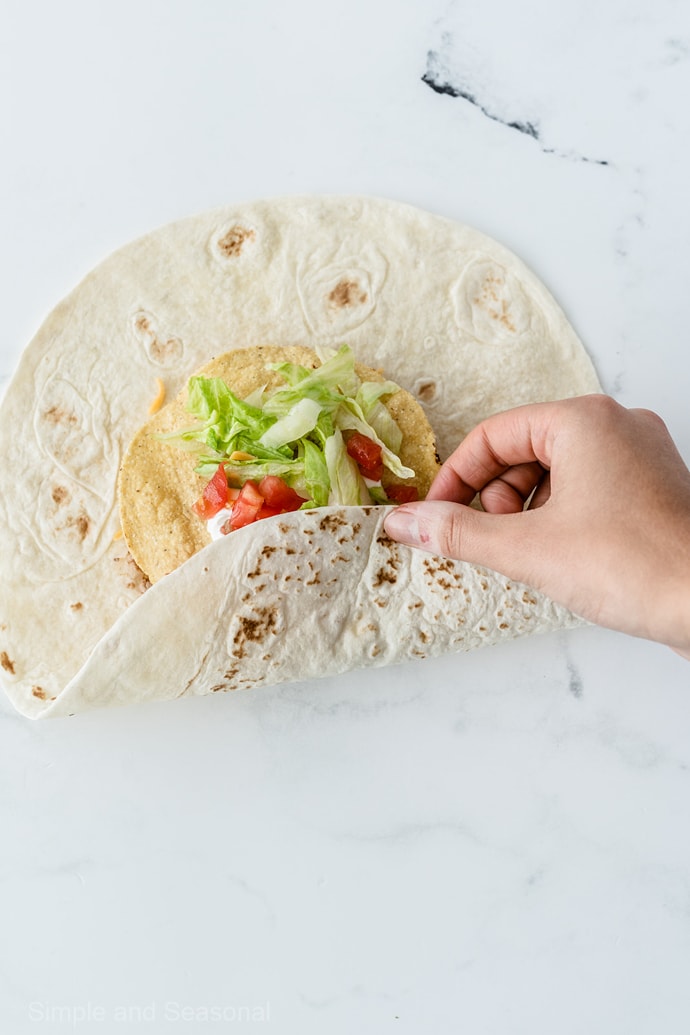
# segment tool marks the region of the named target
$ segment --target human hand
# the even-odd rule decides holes
[[[472,430],[440,470],[425,501],[399,506],[386,517],[385,529],[392,539],[436,553],[489,567],[537,589],[591,622],[668,644],[690,659],[690,474],[661,419],[650,411],[624,408],[605,395],[594,395],[551,403],[523,406],[491,417]],[[468,506],[479,492],[483,512]]]

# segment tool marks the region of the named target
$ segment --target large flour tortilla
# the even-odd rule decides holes
[[[146,415],[160,377],[170,397],[180,391],[191,373],[219,352],[269,342],[276,345],[351,344],[360,363],[379,368],[419,398],[434,428],[442,459],[477,421],[508,406],[600,390],[585,350],[549,292],[513,254],[473,229],[397,203],[361,198],[292,198],[217,210],[163,228],[120,250],[98,267],[55,309],[26,350],[0,407],[0,674],[16,707],[29,716],[65,714],[103,703],[170,697],[297,678],[469,647],[570,623],[569,614],[497,575],[397,548],[395,583],[384,560],[390,549],[380,536],[380,511],[357,517],[347,510],[339,537],[304,513],[269,521],[212,544],[150,590],[117,535],[116,480],[123,451]],[[289,570],[291,550],[307,539],[306,520],[317,526],[319,555],[310,547],[311,567]],[[245,600],[246,566],[260,561],[270,587]],[[318,629],[322,648],[312,658],[302,647]]]

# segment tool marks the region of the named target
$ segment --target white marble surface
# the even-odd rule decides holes
[[[231,1031],[420,1033],[611,1035],[686,1031],[690,1022],[690,667],[662,647],[587,628],[441,661],[218,699],[187,701],[32,725],[0,702],[0,1031],[9,1032]],[[519,252],[553,289],[588,346],[607,389],[624,403],[658,408],[690,458],[688,330],[690,11],[682,0],[525,1],[353,0],[348,4],[255,2],[6,3],[0,45],[2,111],[0,390],[25,343],[53,305],[109,250],[162,223],[227,201],[305,191],[366,193],[398,198],[474,224]]]

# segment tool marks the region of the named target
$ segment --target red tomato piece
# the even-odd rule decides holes
[[[367,436],[359,432],[355,432],[348,438],[346,448],[348,453],[358,465],[363,476],[375,481],[379,481],[383,470],[382,450],[380,445]]]
[[[269,507],[264,504],[259,511],[257,516],[257,520],[275,516],[276,516],[285,512],[281,509],[273,508]]]
[[[277,510],[276,512],[287,512],[297,510],[306,501],[300,495],[281,478],[275,475],[266,475],[261,480],[258,489],[264,499],[266,508]]]
[[[248,480],[243,486],[233,504],[231,515],[228,523],[231,530],[235,530],[255,521],[264,503],[263,497],[260,493],[256,482]]]
[[[213,517],[228,504],[228,484],[223,464],[219,464],[218,468],[211,479],[205,487],[201,495],[192,506],[193,511],[203,520],[208,520]]]
[[[413,502],[418,501],[419,497],[417,487],[414,485],[395,483],[385,487],[385,491],[388,499],[398,504]]]

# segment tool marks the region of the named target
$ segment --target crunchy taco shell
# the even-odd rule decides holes
[[[186,386],[179,395],[150,418],[135,435],[126,452],[118,478],[118,501],[123,534],[134,560],[152,583],[167,575],[212,541],[205,524],[191,509],[206,481],[194,473],[195,455],[157,437],[185,426],[190,421],[186,407],[187,391]],[[318,367],[321,363],[313,350],[303,347],[256,346],[250,349],[239,349],[211,360],[196,374],[223,379],[241,399],[263,386],[271,389],[285,384],[276,373],[265,368],[268,363],[291,362],[310,368]],[[425,497],[439,467],[434,434],[420,404],[405,389],[388,398],[387,406],[403,434],[400,456],[402,463],[415,471],[415,477],[405,480],[417,488],[420,499]],[[363,381],[385,381],[381,372],[356,364],[356,372]]]

